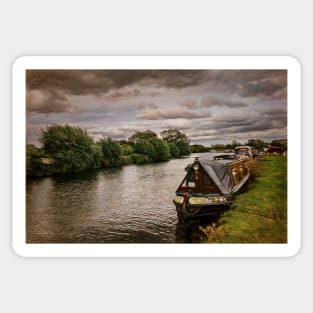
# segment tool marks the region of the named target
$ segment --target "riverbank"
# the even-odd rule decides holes
[[[287,243],[287,157],[271,156],[262,158],[259,164],[260,168],[260,173],[249,184],[246,191],[235,198],[230,210],[224,213],[218,225],[214,224],[206,227],[201,227],[201,231],[205,234],[209,243]]]

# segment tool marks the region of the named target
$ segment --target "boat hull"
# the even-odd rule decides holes
[[[189,220],[206,217],[210,217],[217,216],[229,209],[230,205],[231,204],[210,205],[193,206],[189,206],[184,204],[178,204],[174,202],[179,220],[179,221],[183,222],[187,222]]]

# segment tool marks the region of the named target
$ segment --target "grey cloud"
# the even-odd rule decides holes
[[[184,101],[181,104],[182,107],[186,107],[188,109],[194,109],[198,107],[199,105],[198,100],[196,99],[188,99]]]
[[[138,106],[139,109],[158,109],[158,107],[155,103],[151,102],[146,103],[140,104]]]
[[[203,113],[196,111],[185,109],[183,109],[179,107],[175,107],[171,108],[149,108],[145,109],[143,113],[138,114],[136,117],[139,119],[155,120],[168,119],[182,118],[193,119],[201,118],[203,117]]]
[[[43,90],[38,89],[34,89],[27,92],[27,111],[44,113],[57,112],[66,112],[71,110],[71,107],[63,93],[55,89]]]
[[[113,89],[108,92],[107,97],[110,98],[114,98],[112,99],[119,98],[132,97],[136,97],[142,94],[140,90],[137,88],[121,87],[123,88],[117,89]]]
[[[69,92],[69,93],[78,95],[85,94],[90,94],[105,93],[112,89],[116,89],[139,82],[160,86],[165,86],[173,88],[181,88],[198,84],[205,81],[207,77],[207,72],[202,70],[27,70],[27,87],[30,89],[36,89],[55,88]]]
[[[116,71],[96,70],[78,70],[72,71],[64,70],[29,70],[27,74],[27,124],[46,125],[52,123],[62,124],[67,123],[87,128],[91,135],[95,138],[106,136],[118,139],[126,139],[137,130],[150,129],[158,133],[164,129],[175,128],[183,130],[193,140],[220,138],[235,138],[241,134],[265,133],[270,137],[273,133],[285,135],[287,122],[287,72],[283,70],[232,70],[170,71],[156,70],[152,71],[120,70]],[[28,137],[34,138],[33,132],[38,132],[38,128],[29,128]]]
[[[280,90],[285,87],[275,81],[267,80],[261,80],[263,81],[252,82],[248,82],[243,85],[239,92],[240,95],[244,97],[255,97],[260,95],[265,96],[271,96],[280,91]]]
[[[188,119],[180,118],[176,119],[172,119],[166,120],[162,123],[161,123],[159,127],[163,129],[168,129],[172,128],[182,130],[187,130],[193,127],[194,125],[193,121]]]
[[[158,87],[175,88],[182,88],[199,84],[207,78],[206,71],[196,70],[27,70],[26,75],[27,97],[27,106],[29,111],[40,112],[61,112],[70,111],[70,104],[65,97],[72,95],[96,95],[107,94],[108,97],[114,99],[124,97],[135,97],[141,94],[140,87],[149,85]],[[36,105],[36,100],[32,94],[34,91],[48,95],[40,105]],[[135,83],[137,87],[131,88]]]
[[[286,89],[287,85],[287,70],[222,70],[220,71],[212,71],[211,78],[214,83],[218,85],[223,85],[230,91],[243,97],[252,97],[263,96],[267,97],[276,96],[277,97],[279,93],[281,93],[281,97],[285,96],[282,90]]]
[[[212,97],[205,97],[201,102],[201,106],[206,107],[220,106],[224,106],[229,108],[233,108],[246,107],[247,105],[246,103],[239,101],[234,101],[230,99],[224,99]]]

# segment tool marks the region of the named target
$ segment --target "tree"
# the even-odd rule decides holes
[[[184,155],[188,155],[191,153],[191,149],[189,145],[190,140],[189,139],[185,134],[176,129],[171,129],[163,131],[160,134],[164,141],[165,141],[169,143],[174,143],[178,149],[179,150],[179,154],[180,156]]]
[[[212,144],[211,147],[211,149],[213,149],[217,151],[224,151],[226,147],[224,144]]]
[[[179,149],[175,144],[176,143],[171,142],[173,143],[169,143],[170,152],[172,157],[174,158],[178,158],[180,154],[180,150]]]
[[[103,157],[103,165],[106,167],[113,167],[122,165],[122,150],[118,142],[113,141],[110,137],[106,140],[100,140],[99,144],[101,145]]]
[[[120,145],[122,150],[122,154],[123,156],[127,156],[131,155],[134,151],[134,149],[131,144],[127,143],[128,142],[124,143],[123,141],[122,145],[120,140]]]
[[[134,149],[135,153],[142,154],[142,155],[146,155],[151,159],[153,159],[155,154],[156,153],[153,145],[147,140],[139,140],[141,141],[137,141],[134,145]]]
[[[247,145],[251,146],[258,149],[261,148],[266,147],[267,145],[263,140],[255,139],[249,139],[247,143]]]
[[[94,161],[93,168],[96,168],[94,169],[101,167],[101,166],[103,159],[103,154],[101,145],[97,143],[93,143],[91,147],[93,159]]]
[[[52,125],[43,130],[41,136],[40,140],[43,146],[44,153],[53,158],[54,162],[49,168],[49,174],[60,173],[64,173],[77,172],[92,168],[94,168],[94,149],[92,148],[93,142],[92,138],[88,135],[86,131],[78,127],[74,127],[67,125]]]
[[[191,149],[188,143],[186,143],[182,141],[179,141],[175,142],[175,144],[178,148],[179,150],[179,155],[182,156],[189,155],[191,153]]]
[[[162,138],[168,142],[174,142],[181,141],[181,142],[189,144],[190,142],[189,138],[183,133],[176,129],[170,129],[168,130],[162,131],[160,134]]]
[[[199,153],[208,152],[209,150],[209,148],[202,145],[196,144],[190,146],[192,152],[195,153]]]
[[[138,131],[132,135],[132,136],[128,138],[128,141],[132,143],[136,143],[138,141],[144,140],[148,140],[155,137],[156,138],[157,138],[157,134],[150,130],[145,130],[147,131]]]
[[[165,161],[170,159],[171,157],[170,148],[167,142],[164,141],[158,138],[151,138],[149,141],[149,142],[154,148],[154,154],[148,157],[153,161]]]
[[[27,144],[26,149],[26,174],[29,176],[41,176],[45,175],[46,171],[46,167],[44,163],[43,165],[42,158],[44,157],[44,153],[43,149],[38,148],[31,144]]]
[[[47,127],[42,133],[40,140],[43,146],[44,152],[52,154],[70,150],[78,152],[90,152],[93,141],[91,137],[87,133],[87,132],[79,127],[75,127],[67,125],[53,125]]]
[[[287,140],[285,139],[281,139],[279,140],[274,140],[269,144],[272,146],[281,147],[285,149],[287,149]]]

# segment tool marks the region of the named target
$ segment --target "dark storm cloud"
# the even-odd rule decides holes
[[[28,95],[27,100],[27,106],[29,111],[50,112],[63,112],[69,109],[69,104],[66,100],[65,95],[98,95],[105,94],[111,91],[110,97],[115,98],[133,96],[137,96],[141,93],[138,88],[130,89],[124,87],[137,83],[143,85],[153,85],[158,87],[179,88],[196,85],[205,81],[207,75],[207,71],[191,70],[28,70],[26,81]],[[48,95],[42,105],[36,105],[33,103],[39,100],[30,92],[35,90],[38,94],[45,93]]]
[[[280,129],[282,130],[286,128],[286,120],[275,116],[271,118],[265,117],[259,116],[248,116],[243,119],[234,117],[233,119],[226,117],[214,120],[213,129],[217,131],[220,136],[223,136],[229,134],[242,134],[257,133],[271,130],[276,131]]]
[[[274,114],[271,116],[268,108],[267,111],[262,113],[245,111],[241,111],[234,114],[223,114],[209,118],[205,118],[196,124],[195,124],[193,128],[188,134],[192,142],[204,142],[208,141],[226,142],[230,142],[231,140],[244,141],[250,138],[258,138],[262,139],[271,138],[277,138],[286,136],[285,131],[286,131],[287,119],[286,114],[277,109],[273,110]]]
[[[138,86],[151,86],[181,89],[187,87],[195,86],[209,82],[216,85],[221,85],[238,94],[243,97],[268,96],[285,96],[281,91],[286,89],[287,81],[286,71],[270,70],[272,71],[256,70],[227,70],[223,71],[193,70],[28,70],[26,82],[27,86],[27,107],[29,111],[41,112],[45,113],[52,112],[64,112],[72,109],[66,96],[75,95],[95,95],[108,94],[109,97],[114,98],[137,96],[142,94]],[[244,106],[244,102],[232,101],[221,103],[217,99],[212,103],[212,99],[210,104],[207,100],[202,104],[207,105],[223,105],[231,107]],[[132,84],[137,84],[137,88],[129,88]]]
[[[220,71],[216,76],[215,81],[224,84],[230,90],[234,93],[236,93],[243,97],[254,97],[263,96],[267,97],[272,96],[278,93],[282,90],[286,89],[287,85],[287,70],[228,70],[226,71]]]
[[[244,84],[239,93],[241,96],[246,97],[255,97],[260,95],[269,97],[270,96],[274,95],[282,89],[284,88],[285,84],[283,86],[281,83],[269,80],[261,80],[263,81],[252,82],[248,82]]]
[[[27,89],[49,89],[54,88],[62,90],[75,95],[107,93],[110,89],[116,89],[139,82],[150,84],[154,84],[158,86],[164,86],[172,88],[181,88],[196,85],[206,80],[206,71],[192,70],[27,70]]]
[[[27,87],[29,90],[36,89],[58,89],[73,95],[96,94],[105,93],[112,89],[118,89],[138,82],[173,88],[181,88],[198,85],[205,82],[212,81],[218,84],[226,85],[233,88],[240,85],[245,86],[249,89],[246,94],[253,94],[252,82],[258,83],[259,88],[258,92],[268,94],[286,85],[286,71],[274,70],[225,70],[221,71],[193,70],[27,70]],[[116,96],[124,95],[117,93]],[[139,93],[138,88],[135,92]]]

